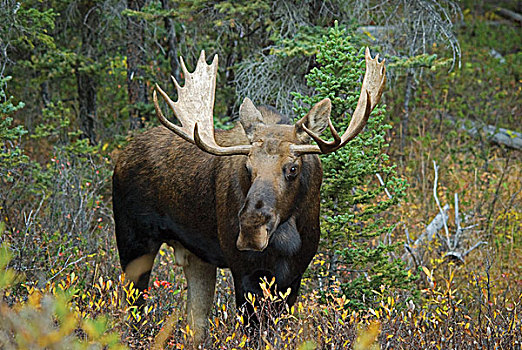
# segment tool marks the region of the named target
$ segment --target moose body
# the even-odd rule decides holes
[[[267,247],[262,252],[236,249],[239,232],[239,211],[245,204],[247,195],[251,187],[251,176],[246,165],[247,158],[243,156],[221,157],[209,155],[163,127],[156,127],[136,137],[119,157],[113,179],[114,207],[119,252],[123,268],[144,256],[155,256],[162,242],[173,245],[174,249],[185,249],[206,263],[217,267],[230,268],[233,274],[238,305],[245,304],[244,293],[259,291],[260,277],[274,278],[281,291],[291,286],[294,295],[298,290],[301,276],[317,249],[319,238],[319,189],[322,178],[320,162],[316,155],[302,156],[302,176],[295,180],[298,190],[285,198],[288,209],[274,233]],[[128,276],[136,280],[139,288],[147,288],[148,276],[144,275],[140,282],[138,278],[150,269],[143,257],[140,265],[127,271]],[[229,131],[223,131],[216,134],[221,144],[240,142],[245,138],[239,126]],[[265,179],[260,179],[251,193],[257,190],[257,201],[269,201],[270,184],[264,184]],[[185,259],[177,254],[178,262],[183,266]]]
[[[202,340],[213,300],[217,267],[230,267],[234,282],[236,303],[239,308],[246,303],[246,293],[258,294],[262,292],[259,285],[261,278],[274,279],[279,291],[290,291],[287,302],[292,305],[297,298],[302,276],[317,250],[320,234],[319,217],[322,170],[317,154],[335,151],[360,132],[381,94],[384,81],[384,66],[376,60],[371,60],[367,51],[367,60],[374,68],[367,71],[360,100],[349,127],[342,137],[338,136],[329,119],[331,105],[328,99],[319,102],[295,125],[271,108],[263,107],[256,108],[248,98],[240,107],[240,121],[232,130],[214,131],[212,122],[217,56],[211,66],[207,65],[203,53],[193,74],[182,65],[186,79],[183,89],[175,82],[178,92],[178,102],[172,102],[161,89],[157,89],[181,122],[181,127],[173,124],[164,117],[154,95],[156,111],[162,125],[135,137],[119,156],[113,176],[113,200],[117,242],[122,268],[139,289],[146,289],[154,260],[161,244],[166,243],[174,247],[176,263],[183,266],[188,286],[187,310],[189,323],[198,341]],[[318,136],[328,125],[334,135],[334,142],[321,141]],[[308,144],[311,136],[319,146]]]

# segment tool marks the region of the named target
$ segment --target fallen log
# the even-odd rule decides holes
[[[503,8],[500,7],[495,10],[495,11],[497,14],[503,17],[519,23],[520,25],[522,22],[522,15],[513,11]]]
[[[522,133],[502,128],[499,128],[492,125],[480,125],[480,123],[467,119],[463,120],[459,120],[458,122],[460,129],[465,131],[474,137],[479,137],[482,133],[491,142],[503,145],[513,149],[522,150]],[[453,123],[457,123],[457,119],[447,114],[448,119]]]

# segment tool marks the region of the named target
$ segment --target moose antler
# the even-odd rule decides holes
[[[213,120],[213,111],[218,63],[218,56],[215,56],[211,65],[206,64],[205,51],[202,51],[193,74],[188,72],[182,57],[180,57],[181,66],[185,79],[185,84],[182,88],[177,81],[172,77],[175,86],[178,93],[178,101],[173,102],[163,90],[157,85],[153,95],[153,100],[158,118],[163,125],[187,141],[195,144],[204,151],[218,156],[231,155],[248,155],[252,147],[251,145],[240,145],[225,147],[218,145],[215,140]],[[300,124],[306,132],[318,145],[291,145],[291,150],[296,154],[321,153],[325,154],[330,153],[342,147],[363,129],[371,112],[379,101],[383,91],[386,78],[384,60],[379,63],[379,55],[372,59],[368,48],[365,50],[366,70],[358,103],[348,127],[342,136],[338,134],[329,117],[328,124],[334,139],[333,141],[324,141],[315,133],[307,128],[305,124]],[[163,114],[158,104],[156,91],[160,93],[163,98],[181,123],[181,127],[170,122]]]
[[[317,134],[310,130],[303,124],[301,125],[305,131],[318,145],[291,145],[292,152],[298,154],[319,153],[328,154],[342,147],[360,133],[366,124],[369,116],[371,112],[379,101],[383,92],[386,78],[385,71],[384,60],[379,63],[379,55],[372,59],[369,49],[366,48],[365,56],[366,62],[366,71],[362,85],[361,92],[358,103],[348,127],[342,136],[338,134],[329,117],[328,124],[334,140],[329,142],[322,139]]]
[[[243,145],[224,147],[217,144],[215,140],[213,120],[213,112],[218,64],[218,56],[216,55],[213,60],[211,65],[206,64],[205,53],[206,52],[202,51],[195,69],[193,73],[189,73],[186,67],[182,57],[180,57],[181,66],[185,80],[185,84],[182,88],[173,76],[172,79],[178,94],[178,100],[174,103],[165,92],[156,84],[156,88],[153,94],[153,99],[157,115],[161,123],[166,127],[187,141],[195,144],[206,152],[216,155],[248,155],[251,145]],[[177,118],[181,122],[181,127],[176,125],[171,122],[164,116],[158,103],[156,91],[159,92]]]

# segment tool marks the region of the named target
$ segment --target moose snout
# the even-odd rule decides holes
[[[262,251],[268,246],[269,239],[277,224],[277,217],[272,209],[268,208],[259,201],[253,203],[247,202],[240,212],[239,216],[240,230],[238,238],[236,242],[236,246],[239,250],[244,251],[250,250],[255,251]]]
[[[245,208],[239,213],[240,222],[244,223],[248,222],[251,225],[258,225],[256,226],[262,225],[268,222],[274,215],[273,210],[261,206],[259,207],[249,208]]]

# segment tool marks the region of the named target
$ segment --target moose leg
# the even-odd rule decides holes
[[[122,252],[120,249],[120,260],[122,267],[127,279],[133,282],[136,289],[142,292],[148,288],[148,285],[150,276],[157,250],[150,252],[144,249],[142,250]],[[141,293],[136,301],[135,299],[134,304],[140,308],[146,303]]]
[[[232,271],[234,283],[236,306],[239,312],[243,317],[246,327],[247,332],[252,339],[256,339],[258,334],[259,320],[253,304],[247,300],[246,296],[249,292],[256,296],[257,300],[261,294],[262,297],[262,292],[259,286],[260,279],[255,277],[254,278],[257,282],[257,289],[250,289],[250,283],[244,283],[250,276],[235,273]]]
[[[125,273],[128,279],[133,282],[138,290],[142,291],[148,288],[148,284],[156,253],[148,253],[140,256],[130,261],[124,268]]]
[[[136,289],[140,291],[146,290],[148,286],[150,275],[154,262],[155,257],[159,248],[159,244],[152,243],[144,239],[140,240],[135,238],[146,235],[140,235],[143,231],[136,230],[126,223],[121,220],[116,220],[116,235],[118,248],[122,269],[125,273],[127,279],[133,282]],[[139,307],[143,306],[145,302],[141,294],[134,304]]]
[[[194,340],[196,344],[200,344],[204,339],[208,321],[214,298],[216,278],[216,266],[206,263],[195,255],[187,251],[187,255],[183,267],[188,286],[187,305],[187,318],[189,327],[194,333]],[[177,251],[175,256],[178,257]]]

